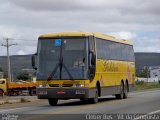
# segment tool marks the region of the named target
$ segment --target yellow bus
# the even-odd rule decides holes
[[[73,99],[88,100],[92,103],[97,103],[100,96],[113,95],[120,99],[127,98],[128,92],[134,90],[135,70],[135,60],[134,56],[133,45],[130,40],[118,39],[117,38],[99,33],[83,32],[62,32],[58,33],[53,33],[45,34],[40,36],[38,42],[37,54],[32,56],[32,65],[37,71],[37,95],[39,99],[48,99],[49,104],[52,106],[57,105],[58,100],[63,99]],[[36,57],[38,59],[35,61]]]

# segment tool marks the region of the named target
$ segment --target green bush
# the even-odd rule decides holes
[[[31,77],[28,72],[23,72],[19,73],[19,75],[17,77],[18,80],[22,80],[26,81],[31,79]]]
[[[144,83],[144,81],[137,80],[136,83],[136,85],[143,85]]]
[[[136,85],[136,90],[143,90],[147,89],[160,88],[160,84],[156,82],[146,82],[146,83],[142,81],[136,81],[135,87]]]

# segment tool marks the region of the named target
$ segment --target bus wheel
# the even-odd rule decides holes
[[[96,104],[98,101],[98,87],[96,87],[95,96],[94,98],[90,98],[90,100],[92,104]]]
[[[123,82],[121,82],[120,89],[120,93],[115,95],[117,99],[123,99],[124,97],[124,87]]]
[[[58,102],[58,99],[52,98],[53,99],[48,99],[49,104],[52,106],[56,106]]]
[[[31,89],[29,92],[30,97],[31,96],[35,96],[36,94],[36,89]]]
[[[126,84],[124,86],[124,93],[123,97],[125,100],[128,96],[128,85],[126,81]]]
[[[4,91],[0,89],[0,96],[4,96]]]

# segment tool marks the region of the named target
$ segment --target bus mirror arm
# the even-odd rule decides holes
[[[37,69],[37,67],[35,65],[35,58],[37,54],[36,52],[33,56],[32,54],[32,66],[36,71]]]

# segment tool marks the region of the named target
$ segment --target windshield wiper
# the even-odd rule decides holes
[[[64,63],[62,63],[63,66],[69,76],[71,80],[74,80],[72,76],[68,70]]]
[[[71,80],[74,80],[72,76],[66,66],[63,62],[63,59],[61,60],[60,61],[53,70],[49,76],[47,80],[48,81],[50,81],[55,74],[59,66],[60,66],[60,80],[62,75],[62,73],[61,75],[63,66],[69,76]]]
[[[60,61],[53,70],[49,76],[47,80],[48,81],[50,81],[55,74],[60,64]]]

